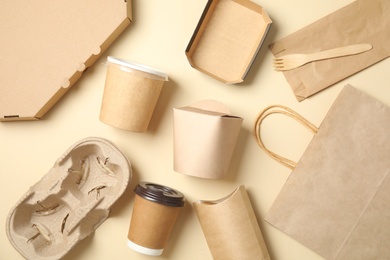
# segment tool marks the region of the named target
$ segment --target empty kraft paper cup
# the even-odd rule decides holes
[[[157,256],[161,255],[170,235],[180,211],[185,203],[184,195],[178,191],[168,187],[153,183],[142,182],[137,185],[134,191],[136,193],[133,211],[128,234],[128,239],[127,243],[130,248],[140,253],[153,256]]]
[[[100,121],[106,124],[129,131],[136,132],[146,132],[165,80],[168,81],[168,77],[166,73],[143,65],[137,64],[114,58],[109,56],[107,59],[107,73],[100,114]]]

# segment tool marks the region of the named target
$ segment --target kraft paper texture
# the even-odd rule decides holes
[[[164,84],[164,80],[151,77],[144,72],[141,72],[136,70],[128,71],[121,69],[121,67],[115,64],[109,64],[107,68],[107,74],[102,102],[100,116],[100,120],[105,123],[112,126],[129,131],[136,132],[146,132]]]
[[[261,260],[270,259],[269,254],[247,193],[245,188],[242,184],[231,194],[219,200],[211,201],[198,201],[193,203],[194,208],[208,244],[209,248],[214,260],[245,259],[254,259]]]
[[[0,116],[0,121],[31,120],[40,120],[77,81],[89,67],[91,67],[102,54],[132,21],[132,1],[114,0],[88,0],[84,1],[72,0],[65,1],[53,0],[49,2],[41,1],[23,1],[22,6],[12,0],[2,0],[0,11],[0,32],[1,36],[0,61]]]
[[[277,41],[270,46],[271,51],[276,57],[289,54],[302,53],[310,53],[353,44],[368,43],[372,45],[373,49],[367,52],[355,55],[324,60],[310,63],[296,69],[283,72],[286,79],[290,85],[298,101],[300,101],[366,68],[390,56],[390,15],[390,1],[386,0],[358,0],[338,10],[286,37]]]
[[[71,147],[56,161],[54,165],[43,178],[29,189],[10,212],[7,219],[6,228],[8,239],[18,252],[27,259],[60,259],[66,254],[80,241],[93,232],[108,218],[111,207],[124,192],[131,178],[131,166],[126,156],[109,141],[101,138],[91,137],[80,140]]]
[[[390,122],[390,109],[376,100],[362,92],[348,85],[341,92],[323,121],[318,131],[307,148],[267,214],[265,220],[327,259],[387,259],[390,254],[390,159],[390,140],[389,136]]]
[[[271,19],[263,8],[252,1],[242,0],[209,0],[206,5],[197,27],[187,47],[186,52],[187,59],[194,68],[226,84],[235,84],[243,81],[255,58],[261,46],[272,23]]]
[[[212,100],[203,100],[193,105],[179,108],[174,108],[174,171],[181,173],[202,178],[217,179],[223,178],[227,173],[241,127],[243,119],[239,117],[231,115],[229,109],[222,103]]]
[[[131,221],[128,234],[128,239],[140,246],[152,249],[164,249],[165,246],[174,227],[177,218],[182,207],[176,207],[168,206],[153,202],[136,195]]]

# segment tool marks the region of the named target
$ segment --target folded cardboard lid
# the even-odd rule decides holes
[[[4,0],[1,5],[0,14],[0,31],[2,38],[0,45],[0,121],[40,119],[80,77],[83,71],[94,63],[102,53],[113,41],[131,22],[131,1],[115,0],[69,0],[65,1],[51,0],[33,1],[35,0],[20,1]]]
[[[196,69],[225,83],[232,84],[242,82],[246,75],[255,57],[259,50],[272,22],[262,7],[248,0],[209,0],[196,29],[186,49],[186,55],[191,65]]]
[[[202,114],[213,115],[219,116],[230,115],[231,113],[230,109],[224,104],[218,101],[209,99],[205,99],[207,100],[202,100],[194,103],[189,106],[187,106],[179,108],[174,108],[174,110],[180,110],[198,113]]]

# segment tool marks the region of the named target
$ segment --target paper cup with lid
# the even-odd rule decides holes
[[[107,59],[107,71],[105,84],[100,114],[100,121],[111,126],[133,132],[146,132],[165,80],[168,81],[168,77],[165,72],[140,64],[130,62],[109,56]]]
[[[136,187],[134,191],[136,195],[129,229],[127,243],[130,248],[140,253],[153,256],[157,256],[161,255],[169,238],[181,209],[185,204],[185,199],[182,193],[172,188],[154,183],[146,182],[141,182]]]

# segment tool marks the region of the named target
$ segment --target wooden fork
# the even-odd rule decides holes
[[[351,45],[323,51],[309,54],[291,54],[278,57],[274,59],[273,66],[276,71],[284,71],[294,69],[310,62],[320,60],[328,59],[337,57],[346,56],[362,53],[372,49],[372,44],[357,44],[355,45]]]

